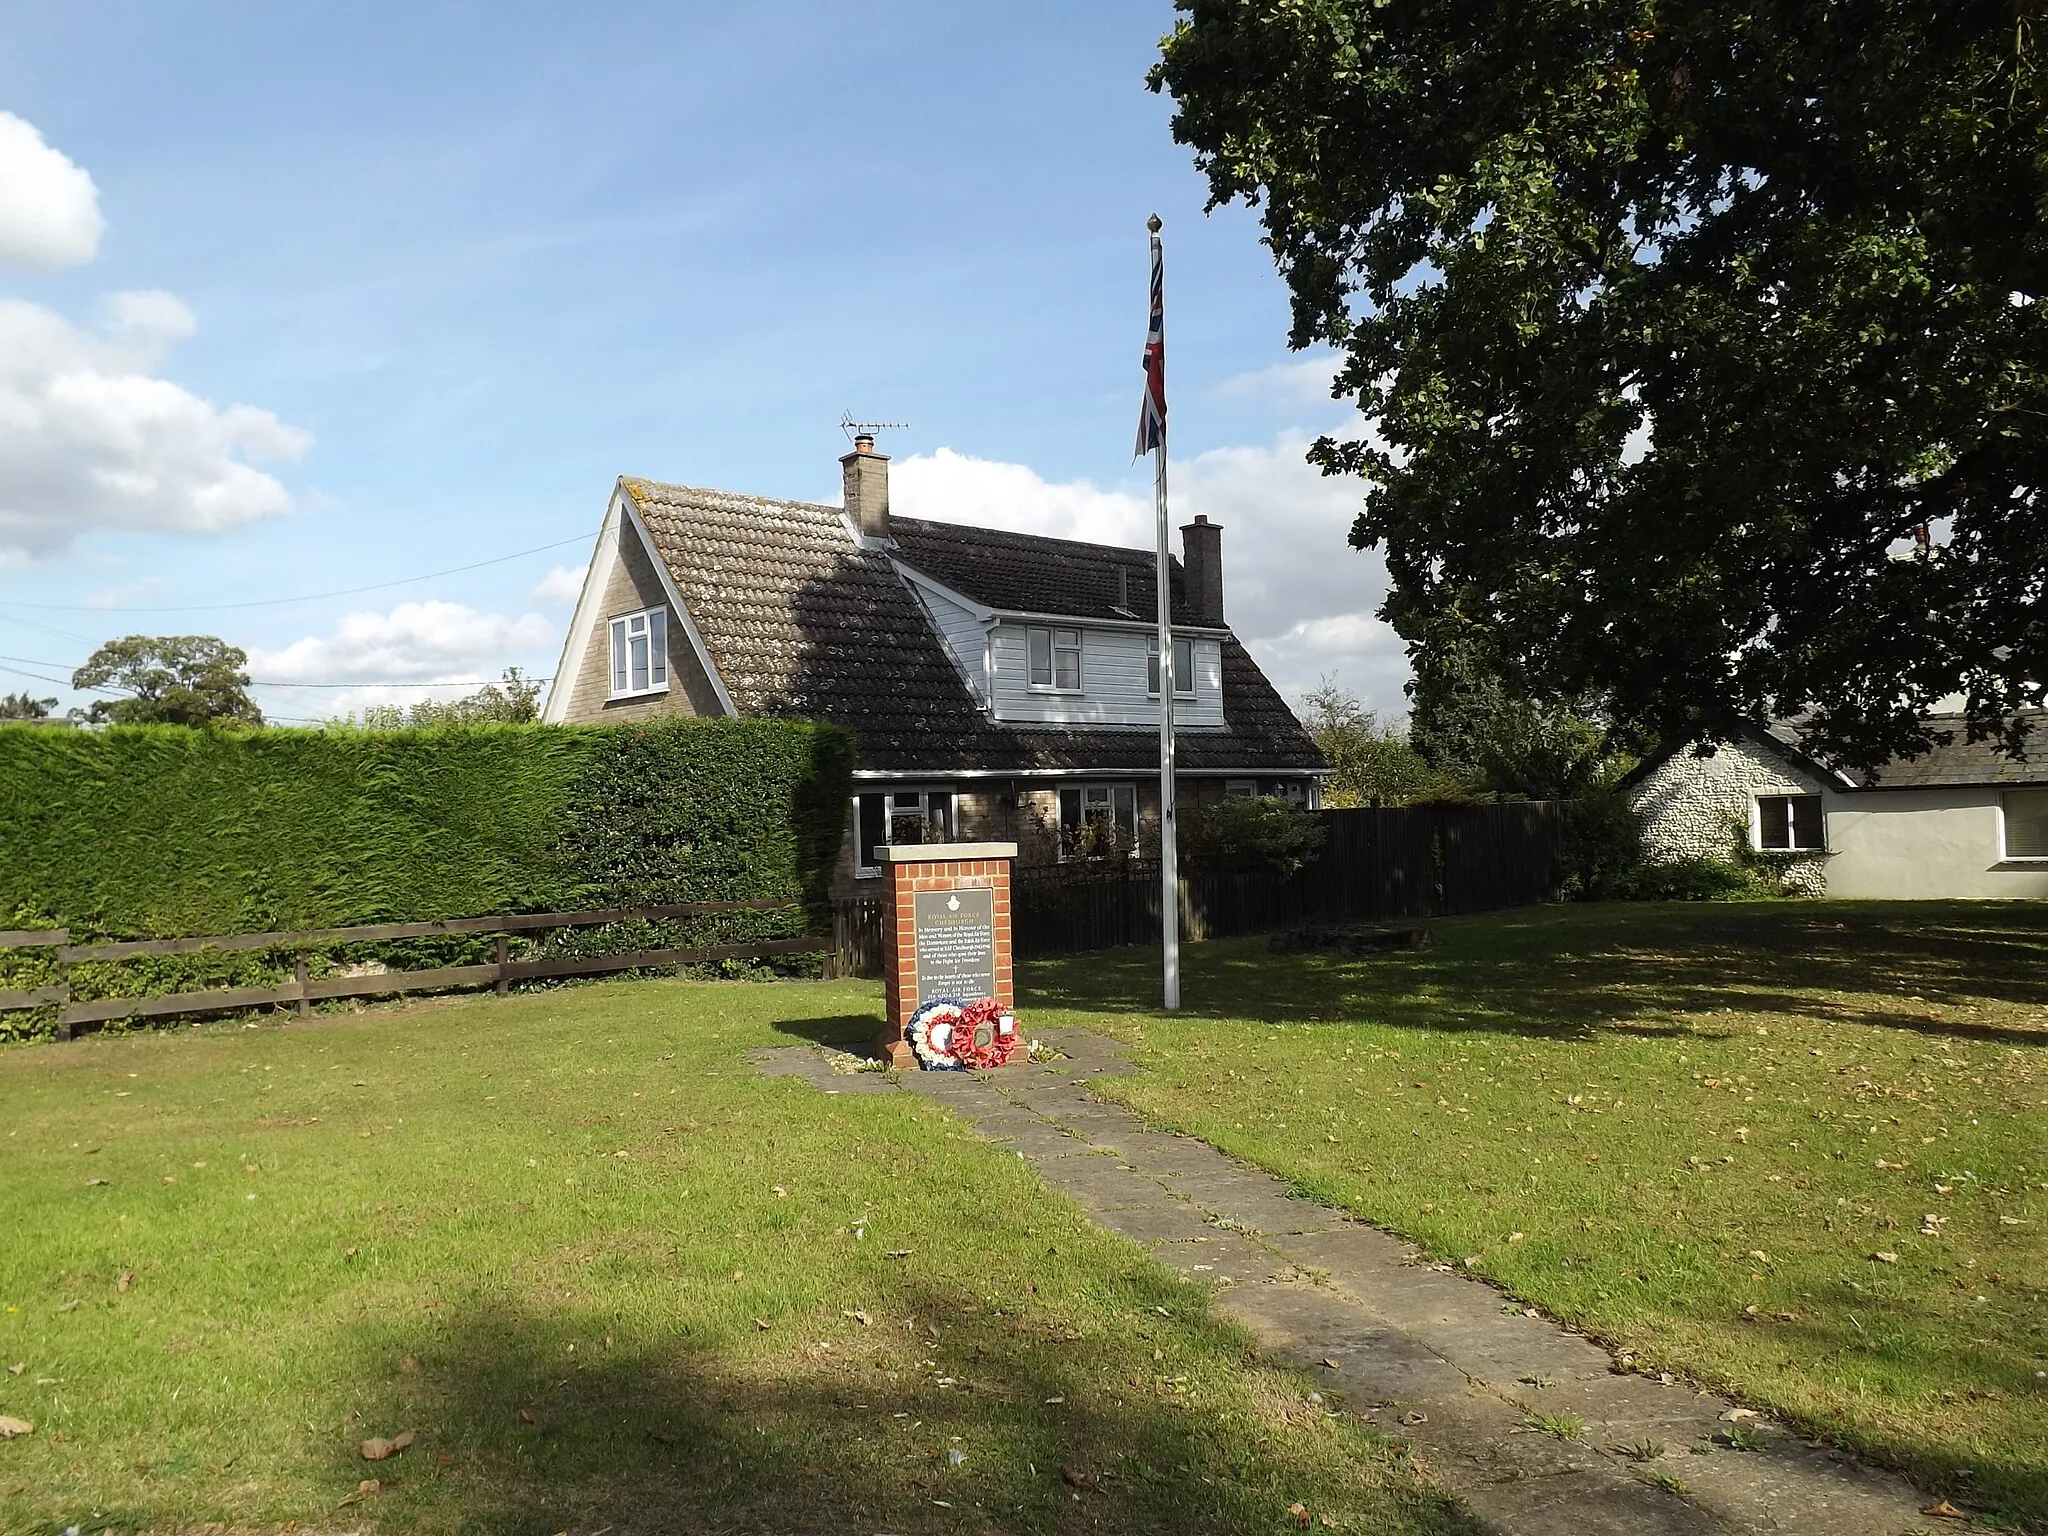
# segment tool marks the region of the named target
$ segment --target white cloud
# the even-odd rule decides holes
[[[94,527],[208,533],[288,510],[292,499],[278,479],[244,461],[297,459],[312,442],[309,434],[258,408],[238,404],[221,408],[149,372],[194,325],[190,311],[171,294],[153,291],[112,295],[105,303],[105,325],[98,335],[81,329],[45,307],[0,298],[0,557],[50,555]]]
[[[532,590],[531,597],[540,602],[557,605],[573,604],[580,596],[587,569],[587,565],[569,566],[565,565],[552,568]]]
[[[1215,449],[1173,466],[1172,507],[1176,529],[1200,512],[1223,526],[1226,612],[1233,628],[1283,695],[1296,699],[1328,675],[1386,714],[1404,714],[1408,667],[1402,643],[1373,613],[1385,596],[1388,582],[1380,556],[1353,550],[1346,539],[1363,497],[1357,481],[1327,478],[1305,461],[1311,435],[1290,429],[1267,445]],[[892,468],[892,505],[904,515],[1145,548],[1153,544],[1154,514],[1150,496],[1101,489],[1086,482],[1049,483],[1025,466],[977,459],[943,449],[901,460]]]
[[[432,600],[401,603],[387,613],[361,612],[344,615],[329,635],[304,637],[276,650],[251,649],[249,663],[250,674],[261,681],[388,682],[453,685],[491,679],[529,652],[548,649],[559,639],[557,625],[538,614],[512,616],[482,612],[456,602]]]
[[[1331,405],[1333,380],[1344,359],[1336,354],[1318,349],[1296,359],[1254,371],[1232,375],[1213,386],[1217,396],[1248,398],[1282,409],[1298,409]]]
[[[89,173],[44,141],[39,129],[17,116],[0,110],[0,261],[38,268],[60,267],[93,259],[104,227],[96,188]]]

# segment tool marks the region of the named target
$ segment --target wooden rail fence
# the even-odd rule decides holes
[[[831,954],[832,939],[820,936],[693,947],[665,947],[601,955],[556,956],[529,960],[510,959],[509,938],[514,934],[743,911],[777,911],[800,906],[795,900],[771,898],[746,901],[691,903],[553,913],[503,915],[290,932],[72,944],[69,929],[0,931],[0,950],[55,948],[60,976],[73,964],[215,952],[263,950],[297,951],[292,981],[266,986],[210,989],[149,997],[110,997],[74,1002],[68,975],[49,986],[0,992],[0,1012],[59,1005],[57,1032],[68,1039],[82,1027],[133,1018],[165,1017],[288,1004],[305,1016],[314,1001],[432,990],[493,989],[502,996],[514,981],[599,974],[638,968],[813,953]],[[311,978],[305,951],[341,944],[455,936],[496,936],[495,958],[483,963]]]

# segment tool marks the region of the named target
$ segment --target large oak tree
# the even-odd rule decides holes
[[[1373,431],[1316,447],[1324,468],[1368,481],[1352,543],[1384,550],[1393,580],[1385,614],[1412,643],[1484,643],[1505,675],[1541,698],[1599,698],[1618,720],[1659,738],[1727,738],[1741,722],[1809,714],[1816,743],[1857,764],[1928,746],[1922,714],[1951,693],[1966,696],[1970,734],[2021,738],[2018,710],[2042,702],[2048,533],[2048,338],[2041,298],[2048,182],[2040,0],[1185,0],[1154,75],[1217,200],[1254,202],[1293,300],[1293,344],[1329,343]]]

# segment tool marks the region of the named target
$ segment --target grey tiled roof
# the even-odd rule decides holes
[[[1153,619],[1156,613],[1154,552],[891,516],[891,532],[900,559],[958,592],[994,609],[1102,619]],[[1175,623],[1196,623],[1186,601],[1180,563],[1168,559]]]
[[[1958,715],[1929,716],[1925,723],[1936,732],[1951,735],[1950,745],[1939,746],[1919,758],[1892,762],[1864,778],[1863,788],[1897,789],[1976,785],[2033,784],[2048,783],[2048,711],[2027,711],[2024,716],[2033,724],[2025,760],[2005,756],[1994,741],[1967,742],[1965,717]]]
[[[861,768],[932,775],[974,769],[1019,772],[1064,768],[1136,773],[1157,764],[1157,735],[1151,731],[1014,727],[991,722],[963,682],[919,603],[880,549],[855,545],[837,508],[626,479],[629,490],[740,713],[798,715],[843,725],[856,734]],[[1282,770],[1321,766],[1322,758],[1289,709],[1233,637],[1224,644],[1224,730],[1187,730],[1179,738],[1180,761],[1186,769]],[[1005,565],[1020,537],[919,521],[928,548],[958,549],[988,538],[987,566]],[[1029,542],[1143,560],[1141,553],[1043,539]]]

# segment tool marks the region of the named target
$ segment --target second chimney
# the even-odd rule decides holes
[[[875,452],[873,435],[861,433],[854,436],[854,451],[842,457],[844,506],[864,538],[890,538],[888,476],[889,457]]]
[[[1215,627],[1224,627],[1222,562],[1220,544],[1221,526],[1210,523],[1204,515],[1197,514],[1190,524],[1183,526],[1183,564],[1188,605],[1197,624]]]

